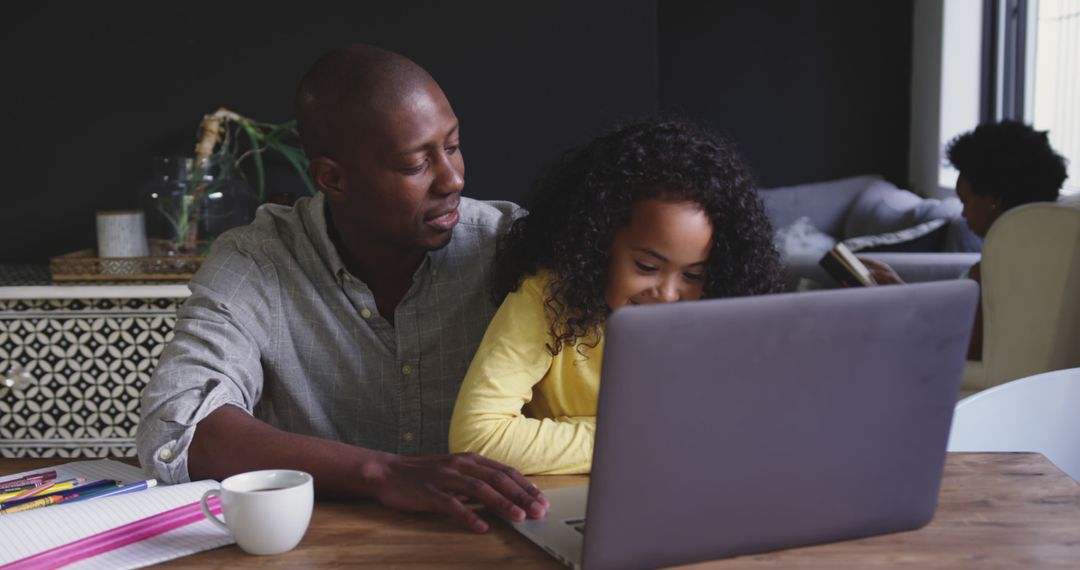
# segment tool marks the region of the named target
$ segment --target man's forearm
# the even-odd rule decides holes
[[[317,494],[322,497],[356,498],[375,496],[374,486],[382,474],[389,454],[357,447],[339,442],[286,432],[275,428],[231,405],[226,405],[219,408],[199,422],[188,451],[188,469],[191,480],[211,478],[220,480],[237,473],[261,469],[284,468],[302,470],[313,475]]]
[[[267,468],[289,468],[303,470],[313,475],[317,494],[321,497],[373,498],[390,508],[406,512],[433,511],[449,515],[465,527],[477,532],[485,532],[490,527],[474,510],[464,505],[462,497],[475,501],[507,520],[520,521],[527,517],[540,518],[546,514],[548,503],[536,487],[515,470],[474,454],[408,457],[364,449],[338,442],[284,432],[250,416],[237,407],[225,404],[199,422],[188,450],[188,468],[191,479],[208,478],[221,479],[236,473]]]

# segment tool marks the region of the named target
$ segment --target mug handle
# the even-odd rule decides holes
[[[200,501],[200,506],[205,517],[226,532],[230,532],[227,526],[211,512],[207,504],[208,499],[212,496],[216,496],[220,502],[220,489],[211,489],[204,493]]]

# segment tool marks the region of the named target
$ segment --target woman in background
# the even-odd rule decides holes
[[[996,123],[984,124],[953,139],[947,147],[946,156],[951,165],[959,171],[956,187],[957,194],[963,205],[962,214],[973,233],[984,239],[992,225],[1003,213],[1019,205],[1035,202],[1052,202],[1058,199],[1060,189],[1067,177],[1065,159],[1051,147],[1046,131],[1036,131],[1031,127],[1012,120]],[[890,266],[876,260],[860,257],[878,284],[904,283]],[[968,354],[968,360],[981,360],[983,332],[981,302],[977,309]],[[962,276],[981,282],[980,263],[976,263]]]

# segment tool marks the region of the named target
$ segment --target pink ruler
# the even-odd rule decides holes
[[[205,519],[199,501],[135,521],[122,526],[93,535],[59,546],[1,566],[0,570],[41,570],[59,568],[103,553],[112,551],[123,547]],[[207,501],[208,506],[213,514],[217,515],[221,513],[221,506],[217,497],[210,497]]]

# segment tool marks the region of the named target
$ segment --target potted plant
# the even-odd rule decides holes
[[[167,229],[164,250],[157,253],[168,255],[197,255],[202,253],[200,229],[206,230],[216,202],[226,198],[241,202],[243,206],[232,204],[230,208],[242,207],[250,210],[266,201],[266,164],[263,156],[268,152],[282,157],[300,177],[309,193],[314,194],[315,189],[307,173],[307,160],[295,142],[298,138],[294,121],[277,124],[263,123],[222,108],[203,117],[198,132],[194,158],[184,160],[175,171],[171,189],[162,192],[155,188],[142,191],[141,201],[147,216],[159,219]],[[216,223],[218,230],[249,220],[233,217]],[[248,184],[245,169],[254,172],[254,189]]]

